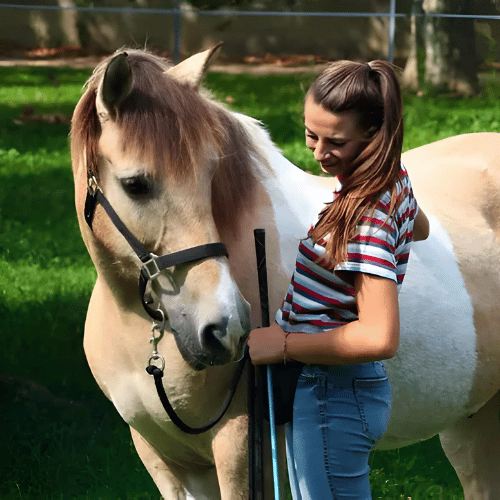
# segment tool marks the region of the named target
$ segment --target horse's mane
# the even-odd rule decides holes
[[[172,175],[174,179],[188,181],[205,162],[200,160],[207,154],[218,162],[212,183],[212,203],[215,222],[219,229],[229,229],[233,234],[237,232],[239,214],[251,207],[254,198],[257,182],[254,172],[255,162],[266,163],[258,147],[241,123],[225,107],[206,96],[182,84],[164,73],[170,66],[167,61],[143,50],[126,49],[133,77],[132,89],[119,108],[117,122],[122,131],[124,151],[152,165],[154,176]],[[97,91],[111,56],[98,65],[86,84],[86,89],[75,110],[72,121],[71,140],[72,161],[74,166],[84,161],[87,169],[98,178],[98,141],[101,130],[96,108]]]

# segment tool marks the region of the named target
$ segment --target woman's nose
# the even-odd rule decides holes
[[[327,159],[330,155],[331,154],[329,150],[323,142],[319,141],[318,142],[314,151],[314,157],[316,161],[321,161]]]

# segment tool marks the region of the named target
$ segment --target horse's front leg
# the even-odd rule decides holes
[[[248,419],[246,415],[241,415],[225,422],[218,430],[212,442],[213,451],[222,500],[247,500],[249,496],[248,489],[248,445],[247,441],[248,429]]]
[[[181,466],[158,453],[141,434],[131,428],[131,432],[135,447],[142,461],[162,495],[164,500],[221,500],[215,467],[196,464]]]
[[[213,451],[221,493],[221,500],[245,500],[249,499],[248,478],[248,416],[240,416],[225,423],[218,432],[213,441]],[[264,421],[263,451],[264,487],[264,499],[274,498],[273,473],[271,455],[270,431],[268,422]],[[284,495],[287,479],[285,441],[285,426],[278,426],[277,432],[279,463],[279,476],[281,495]]]
[[[165,462],[151,445],[134,429],[130,426],[131,435],[137,452],[140,458],[153,480],[165,500],[188,500],[193,497],[187,497],[184,487],[181,482],[173,473]]]

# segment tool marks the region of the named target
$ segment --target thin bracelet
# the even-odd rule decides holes
[[[287,357],[287,339],[288,335],[292,332],[284,332],[284,345],[283,354],[284,364],[286,365],[288,360]]]

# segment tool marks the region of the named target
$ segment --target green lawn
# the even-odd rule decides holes
[[[59,124],[13,124],[25,105],[31,104],[37,113],[71,113],[80,95],[82,85],[91,72],[84,70],[33,68],[0,68],[0,330],[2,337],[0,364],[3,373],[28,379],[49,389],[54,398],[34,389],[35,398],[17,398],[13,386],[7,384],[0,400],[0,419],[3,437],[0,441],[0,499],[44,500],[87,499],[159,499],[159,494],[133,450],[127,428],[109,402],[101,395],[87,367],[82,347],[83,327],[87,305],[95,274],[80,237],[74,210],[72,177],[68,144],[68,126]],[[319,171],[303,143],[302,100],[311,76],[251,76],[210,73],[205,83],[221,101],[231,100],[231,108],[262,120],[286,156],[301,167],[314,172]],[[374,453],[372,459],[373,498],[396,499],[462,499],[461,490],[453,470],[444,457],[437,439],[400,450]],[[491,85],[481,98],[465,99],[405,96],[405,150],[454,134],[482,131],[500,131],[499,117],[500,87]],[[62,404],[63,400],[72,400],[72,405]]]

